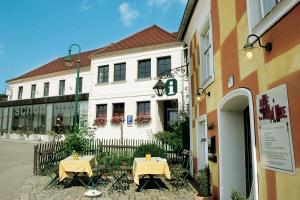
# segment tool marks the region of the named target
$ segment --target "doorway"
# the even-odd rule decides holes
[[[254,124],[253,109],[252,96],[249,90],[241,88],[228,93],[223,99],[218,107],[219,144],[219,154],[220,192],[220,199],[230,199],[231,192],[234,190],[240,192],[251,199],[258,199],[257,170],[255,139]]]
[[[164,129],[165,131],[169,131],[171,128],[171,126],[177,122],[178,103],[178,101],[176,100],[166,100],[168,101],[164,101]]]

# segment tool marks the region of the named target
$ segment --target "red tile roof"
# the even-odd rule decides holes
[[[117,51],[143,47],[161,44],[179,41],[177,39],[177,33],[172,33],[168,32],[156,25],[152,25],[154,26],[149,27],[130,36],[116,43],[113,43],[100,50],[96,53],[94,55],[105,53],[113,52]]]
[[[71,66],[66,66],[65,64],[64,57],[61,57],[54,60],[44,65],[20,76],[16,78],[8,80],[7,82],[13,81],[15,80],[33,77],[57,72],[70,70],[78,68],[76,64],[78,56],[75,54],[76,55],[72,56],[73,61],[73,65]],[[89,55],[96,52],[100,50],[101,48],[92,50],[84,52],[83,52],[80,54],[81,66],[86,66],[90,65],[90,62]]]
[[[81,53],[81,66],[85,66],[90,65],[90,56],[92,55],[105,53],[112,52],[129,49],[142,47],[161,44],[178,41],[176,37],[177,33],[170,33],[164,30],[156,25],[152,25],[154,26],[149,27],[126,38],[116,43],[113,43],[103,48],[100,48],[84,52]],[[74,69],[77,67],[76,62],[77,57],[76,54],[73,58],[73,65],[69,67],[65,65],[64,61],[64,57],[58,58],[42,66],[20,76],[16,78],[6,81],[8,82],[20,79],[28,78],[37,76],[47,74]]]

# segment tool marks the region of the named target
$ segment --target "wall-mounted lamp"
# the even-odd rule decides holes
[[[165,88],[165,84],[160,78],[157,83],[154,85],[153,90],[155,91],[156,95],[161,96],[164,94]]]
[[[210,92],[206,92],[204,88],[198,88],[197,91],[196,95],[197,99],[197,101],[200,101],[201,100],[201,96],[203,95],[210,96]]]
[[[244,45],[243,50],[246,52],[246,56],[248,60],[252,59],[253,55],[254,44],[258,41],[260,47],[264,48],[266,51],[270,52],[272,49],[272,43],[270,42],[268,42],[264,45],[262,45],[260,41],[260,37],[258,37],[258,36],[254,34],[250,34],[247,38],[247,43]],[[257,39],[252,42],[249,41],[250,37],[254,37]]]

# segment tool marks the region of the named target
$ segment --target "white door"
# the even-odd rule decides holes
[[[208,153],[207,138],[207,134],[206,121],[202,121],[198,123],[198,170],[203,169],[208,163]]]

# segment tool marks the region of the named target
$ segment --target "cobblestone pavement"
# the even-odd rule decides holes
[[[116,200],[114,199],[123,200],[166,200],[170,199],[175,200],[192,200],[196,195],[196,190],[192,189],[189,190],[185,189],[175,190],[170,184],[170,183],[162,178],[161,179],[167,188],[162,191],[155,189],[148,189],[141,192],[136,192],[137,187],[134,183],[130,185],[130,189],[124,192],[126,194],[115,192],[109,195],[107,191],[110,186],[102,186],[98,188],[102,194],[99,198],[89,198],[84,196],[84,193],[89,190],[80,186],[73,186],[69,188],[62,189],[56,188],[45,190],[43,189],[49,180],[48,176],[33,176],[32,178],[28,179],[24,185],[23,185],[21,194],[19,200],[91,200],[89,199],[98,200]]]

